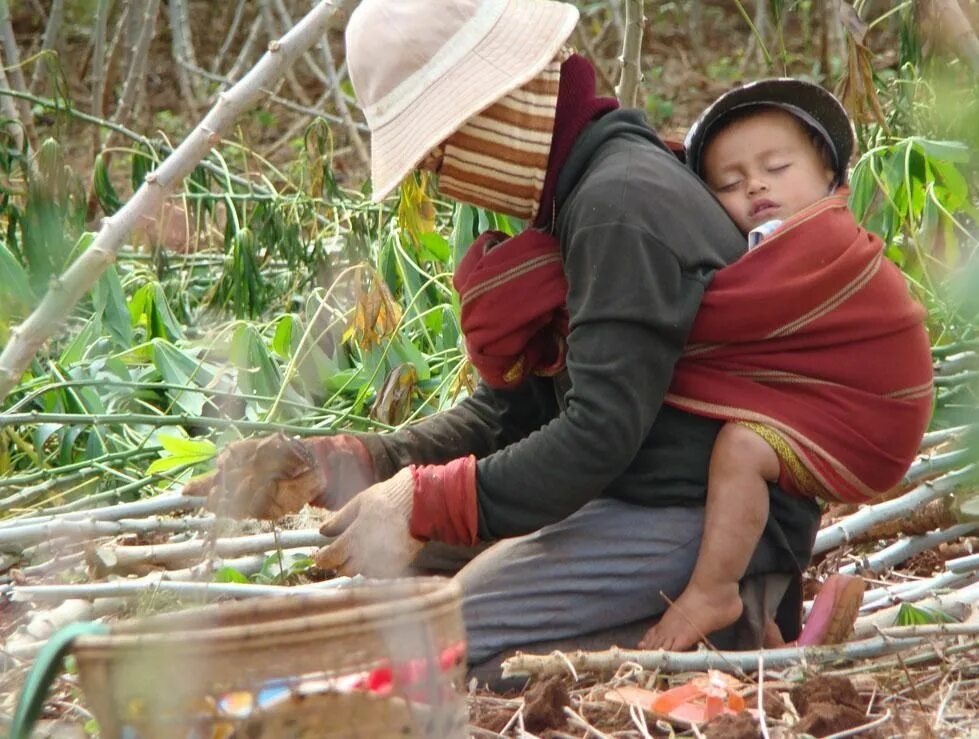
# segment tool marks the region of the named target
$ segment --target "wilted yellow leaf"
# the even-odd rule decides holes
[[[394,299],[384,281],[375,273],[369,279],[362,277],[358,280],[355,290],[355,302],[352,320],[342,337],[344,341],[355,341],[363,350],[378,344],[384,339],[394,334],[401,320],[402,315],[400,307]]]
[[[398,209],[398,219],[401,226],[417,247],[422,234],[434,232],[436,215],[434,204],[428,194],[428,172],[421,172],[419,178],[412,176],[405,179],[401,187]]]

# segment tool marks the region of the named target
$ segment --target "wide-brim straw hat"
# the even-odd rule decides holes
[[[555,57],[575,27],[579,13],[573,5],[552,0],[365,0],[353,13],[346,32],[348,71],[371,132],[371,173],[375,203],[392,191],[427,155],[472,117],[537,75]]]
[[[845,182],[849,162],[854,146],[854,131],[852,123],[844,107],[832,94],[816,84],[792,78],[770,78],[746,84],[722,95],[701,114],[688,131],[684,144],[687,164],[698,176],[703,177],[703,156],[706,145],[732,113],[752,107],[773,106],[790,112],[822,135],[830,146],[835,159],[834,167],[837,183]]]

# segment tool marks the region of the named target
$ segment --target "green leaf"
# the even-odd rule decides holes
[[[65,366],[70,366],[80,361],[84,358],[86,352],[93,343],[98,337],[96,330],[95,321],[90,320],[72,340],[59,357],[58,362]]]
[[[0,284],[3,288],[0,292],[0,323],[18,319],[30,313],[36,301],[36,297],[31,287],[28,273],[4,243],[0,242]]]
[[[262,395],[272,398],[276,396],[281,385],[281,378],[277,367],[257,330],[250,325],[245,324],[238,327],[232,337],[230,356],[232,362],[238,369],[238,385],[244,393]]]
[[[125,296],[117,270],[113,264],[105,270],[93,289],[105,327],[119,347],[128,348],[132,342],[132,324]]]
[[[147,339],[160,338],[171,340],[182,338],[182,329],[170,309],[162,286],[155,282],[151,282],[136,290],[129,302],[129,310],[132,327],[143,325],[147,333]]]
[[[873,155],[865,155],[856,165],[850,179],[850,193],[849,206],[858,222],[862,222],[872,202],[877,189],[876,183],[871,172],[868,157]]]
[[[147,469],[147,474],[155,474],[168,471],[175,468],[209,461],[217,454],[217,447],[212,443],[205,440],[191,440],[176,436],[159,434],[158,438],[165,450],[169,453],[151,463]]]
[[[390,344],[391,353],[395,355],[395,362],[405,362],[410,364],[415,368],[418,380],[421,381],[427,380],[431,377],[431,373],[429,365],[421,351],[410,340],[399,338],[394,338]]]
[[[456,207],[453,216],[453,229],[450,237],[452,248],[453,265],[458,265],[478,234],[477,209],[472,206],[459,203]]]
[[[233,583],[250,584],[249,579],[236,569],[229,567],[221,567],[214,575],[213,581],[216,583]]]
[[[274,335],[272,341],[272,348],[282,359],[289,359],[292,353],[292,339],[293,329],[295,322],[294,316],[286,314],[280,317],[276,323]]]
[[[909,626],[942,623],[954,623],[956,620],[949,615],[937,609],[915,606],[909,603],[902,603],[897,614],[895,625],[902,626]]]
[[[969,188],[968,183],[965,178],[954,165],[947,161],[931,160],[930,165],[936,174],[935,187],[936,198],[953,214],[968,202]]]
[[[448,241],[437,232],[419,233],[418,240],[422,248],[420,258],[424,261],[434,261],[445,264],[449,261],[451,254],[451,247]]]
[[[210,383],[212,379],[211,373],[204,369],[200,363],[163,339],[154,339],[152,343],[153,355],[153,363],[165,383],[186,386],[204,386]],[[170,397],[184,412],[197,416],[201,415],[208,397],[204,394],[183,390],[169,390]]]
[[[103,154],[99,153],[95,159],[93,179],[93,190],[101,208],[106,215],[111,216],[121,207],[122,203],[111,181]]]
[[[205,439],[190,439],[177,436],[160,434],[158,438],[161,444],[166,451],[173,455],[189,457],[199,457],[210,458],[216,455],[217,451],[215,444]]]
[[[956,141],[944,141],[932,140],[911,136],[910,141],[919,147],[931,158],[959,164],[966,164],[970,162],[971,154],[969,146],[962,142]]]

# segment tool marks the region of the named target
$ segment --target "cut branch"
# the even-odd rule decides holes
[[[31,525],[56,521],[81,521],[85,520],[106,521],[115,521],[127,518],[191,511],[202,508],[206,502],[206,498],[202,497],[167,494],[129,503],[125,503],[89,509],[82,512],[74,512],[57,515],[47,515],[43,512],[0,521],[0,531],[29,524]]]
[[[140,597],[153,592],[167,592],[195,598],[212,599],[228,597],[295,596],[316,596],[319,592],[335,589],[351,582],[351,578],[343,578],[297,586],[266,585],[238,583],[183,582],[164,579],[166,573],[156,573],[142,578],[101,583],[74,585],[0,586],[0,594],[19,602],[58,602],[71,599],[92,600],[107,598],[125,598]]]
[[[616,647],[600,652],[553,653],[549,655],[532,655],[518,654],[503,661],[503,677],[562,675],[568,673],[570,665],[576,673],[613,674],[625,663],[634,663],[646,670],[670,672],[704,671],[712,669],[750,673],[757,670],[761,658],[766,669],[782,669],[804,662],[809,665],[828,664],[844,660],[866,659],[908,650],[926,643],[926,639],[947,638],[979,634],[979,624],[942,624],[933,626],[898,627],[880,630],[880,636],[840,645],[812,647],[789,647],[771,650],[682,652],[627,650]]]
[[[271,551],[279,549],[326,545],[331,540],[321,535],[317,529],[305,529],[210,540],[201,539],[177,543],[145,546],[108,546],[97,548],[95,556],[100,560],[100,564],[108,569],[120,569],[125,570],[137,565],[156,565],[170,567],[199,559],[207,554],[222,557],[234,557]]]
[[[212,515],[208,517],[163,519],[156,517],[137,519],[121,519],[117,521],[75,520],[61,520],[0,529],[0,549],[7,551],[55,537],[68,537],[78,539],[88,539],[100,537],[112,537],[127,534],[178,533],[208,531],[214,526],[215,519]]]
[[[959,485],[969,482],[975,475],[972,464],[965,468],[945,475],[933,481],[926,482],[899,498],[865,508],[841,521],[819,531],[816,538],[813,553],[820,554],[851,540],[855,536],[862,533],[883,522],[910,515],[913,511],[931,501],[942,497],[956,490]]]
[[[953,526],[949,529],[911,537],[903,538],[867,558],[859,564],[851,564],[840,568],[840,574],[854,575],[863,570],[875,573],[879,573],[891,568],[917,554],[934,548],[942,544],[970,534],[979,529],[979,522],[961,524]]]
[[[63,324],[73,307],[115,259],[122,242],[143,216],[157,212],[167,194],[192,171],[210,149],[220,141],[221,135],[240,114],[254,105],[264,89],[272,85],[303,51],[309,48],[338,21],[344,21],[359,0],[324,0],[277,43],[272,44],[260,62],[228,92],[220,96],[216,105],[172,154],[153,172],[148,175],[144,183],[120,211],[103,221],[103,225],[90,247],[78,257],[59,279],[55,279],[40,304],[26,321],[10,332],[11,338],[0,356],[0,402],[7,396],[40,348]]]

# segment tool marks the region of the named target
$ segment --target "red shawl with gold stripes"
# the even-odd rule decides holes
[[[897,484],[914,458],[931,414],[932,378],[930,343],[923,325],[924,309],[911,298],[900,270],[883,257],[882,241],[856,224],[842,190],[789,219],[779,230],[734,264],[716,272],[702,302],[685,351],[677,365],[666,402],[699,415],[759,423],[777,431],[820,486],[842,501],[865,501]],[[554,374],[564,366],[564,337],[568,334],[567,287],[555,238],[529,230],[507,241],[504,234],[485,234],[469,249],[454,278],[462,300],[461,321],[470,358],[488,384],[502,388],[519,386],[531,373]]]
[[[864,502],[899,483],[915,455],[930,418],[932,403],[932,369],[929,339],[923,325],[925,310],[911,298],[901,271],[884,257],[882,241],[858,225],[847,206],[845,190],[796,214],[760,245],[737,262],[716,272],[703,300],[665,402],[694,413],[723,419],[756,422],[775,429],[827,492],[843,501]]]
[[[568,317],[566,303],[568,287],[564,273],[558,242],[548,233],[529,229],[512,238],[498,231],[485,232],[472,244],[453,275],[453,283],[461,299],[461,322],[468,355],[485,382],[496,388],[517,387],[531,374],[553,375],[564,368]]]

